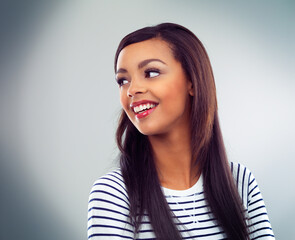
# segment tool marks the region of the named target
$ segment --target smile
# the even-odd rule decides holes
[[[135,102],[130,105],[131,108],[135,114],[136,118],[141,119],[139,118],[143,118],[147,116],[154,111],[158,104],[158,103],[146,100],[142,100],[144,101]]]
[[[133,110],[136,114],[141,112],[155,107],[157,105],[153,104],[147,103],[149,104],[143,104],[133,108]]]

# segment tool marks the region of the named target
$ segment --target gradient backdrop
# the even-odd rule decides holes
[[[87,209],[88,195],[93,182],[99,177],[117,166],[117,153],[114,136],[118,114],[120,110],[118,91],[113,72],[113,59],[116,48],[121,38],[128,33],[142,27],[168,21],[181,24],[192,30],[205,45],[212,63],[217,86],[220,120],[229,159],[243,164],[250,168],[256,177],[265,200],[271,222],[277,239],[295,239],[295,231],[292,224],[295,212],[294,170],[295,152],[294,140],[295,100],[294,66],[295,6],[294,1],[281,0],[219,1],[192,0],[182,1],[165,0],[161,1],[91,1],[5,1],[1,1],[0,90],[0,152],[1,156],[0,175],[0,239],[45,240],[75,240],[86,239]]]

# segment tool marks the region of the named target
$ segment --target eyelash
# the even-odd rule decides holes
[[[149,77],[149,74],[152,72],[159,74],[160,74],[160,70],[155,68],[151,68],[147,69],[144,71],[146,79],[147,78],[152,78],[154,77]],[[155,77],[159,76],[157,75],[158,76],[153,76]]]
[[[144,70],[145,78],[153,78],[158,76],[159,75],[152,77],[150,77],[149,74],[153,72],[154,73],[160,74],[160,70],[155,68],[148,68],[150,69],[146,69],[145,72]],[[123,82],[125,81],[129,81],[125,79],[127,78],[120,78],[116,80],[119,86],[120,87],[124,85]]]
[[[126,78],[120,78],[116,80],[119,86],[120,87],[124,85],[123,82],[128,80],[124,79]]]

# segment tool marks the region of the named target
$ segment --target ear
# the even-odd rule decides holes
[[[194,92],[193,85],[191,81],[188,81],[188,92],[190,96],[194,96]]]

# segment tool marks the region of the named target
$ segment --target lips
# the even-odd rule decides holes
[[[155,109],[157,107],[158,103],[153,101],[147,100],[143,100],[141,101],[133,102],[130,106],[130,107],[133,111],[138,119],[143,118],[147,116],[152,113]]]

